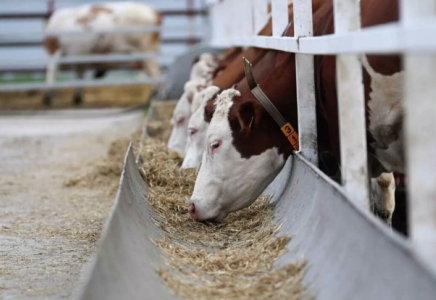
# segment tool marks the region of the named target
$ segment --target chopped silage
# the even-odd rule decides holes
[[[297,262],[278,269],[273,267],[275,261],[286,252],[286,246],[291,237],[277,235],[280,224],[274,221],[272,207],[267,198],[261,198],[248,208],[231,214],[221,223],[207,223],[194,221],[187,213],[186,205],[195,183],[196,171],[192,169],[180,169],[182,158],[176,153],[169,151],[162,140],[150,138],[140,143],[138,150],[144,161],[140,168],[143,177],[150,187],[148,202],[154,212],[152,221],[166,233],[166,238],[153,241],[166,256],[166,268],[157,268],[157,272],[173,293],[185,299],[301,299],[304,295],[304,288],[301,282],[305,268],[305,262]]]

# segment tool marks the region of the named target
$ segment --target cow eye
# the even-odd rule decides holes
[[[188,131],[189,135],[192,136],[198,132],[198,130],[194,128],[189,128]]]
[[[221,145],[221,141],[219,140],[215,140],[217,141],[213,141],[210,145],[212,153],[214,153]]]
[[[177,121],[177,125],[182,125],[184,123],[185,119],[183,116],[181,119],[180,117]]]

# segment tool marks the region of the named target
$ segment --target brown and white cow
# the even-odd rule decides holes
[[[280,171],[288,157],[292,154],[293,149],[274,121],[252,94],[246,83],[241,83],[234,89],[225,90],[217,98],[214,105],[206,106],[214,109],[207,133],[205,150],[192,197],[188,206],[188,211],[195,220],[222,220],[231,212],[250,206]],[[339,145],[338,112],[336,90],[335,56],[316,56],[315,61],[316,90],[319,152],[331,153],[339,161],[340,153]],[[298,129],[295,68],[295,55],[291,53],[281,53],[282,58],[270,73],[260,80],[256,77],[262,74],[255,71],[255,76],[264,92],[286,119]],[[361,0],[362,27],[395,21],[398,19],[398,5],[396,0]],[[331,0],[314,0],[314,32],[316,36],[333,33],[333,8]],[[398,56],[371,56],[368,62],[377,73],[389,75],[400,71],[400,61]],[[366,102],[370,100],[371,76],[365,72],[364,79]],[[369,145],[374,141],[368,133]],[[380,172],[373,172],[374,177],[379,176]],[[204,116],[211,115],[210,110]],[[373,147],[370,152],[375,154]],[[376,160],[383,160],[380,156]]]
[[[160,26],[162,22],[162,17],[157,11],[145,4],[133,2],[115,2],[111,3],[86,5],[56,10],[50,17],[45,28],[47,33],[62,31],[82,33],[94,30],[106,30],[137,27]],[[160,43],[159,31],[150,33],[134,33],[130,34],[124,33],[115,34],[81,35],[77,34],[46,38],[44,42],[49,56],[49,64],[47,72],[48,82],[54,82],[55,65],[51,63],[58,57],[66,55],[76,55],[143,52],[158,51]],[[102,77],[105,71],[118,65],[114,63],[87,65],[81,64],[73,65],[72,69],[76,71],[78,78],[83,78],[84,71],[89,68],[97,70],[95,77]],[[158,64],[153,58],[134,63],[134,66],[153,77],[157,77],[162,73]],[[74,96],[74,102],[79,105],[82,100],[81,89],[76,89]],[[52,92],[45,95],[45,103],[50,105]]]
[[[199,57],[199,61],[195,63],[191,71],[191,77],[196,78],[200,77],[204,79],[202,75],[206,75],[207,85],[214,85],[221,89],[229,88],[230,87],[244,78],[244,70],[240,63],[242,57],[246,57],[254,62],[259,61],[268,51],[264,49],[253,48],[249,48],[243,51],[239,49],[230,49],[225,51],[221,55],[217,57],[217,63],[213,65],[217,68],[211,74],[206,66],[206,68],[199,66],[202,60],[211,61],[203,55]],[[187,128],[189,119],[193,112],[187,109],[192,101],[195,91],[191,95],[191,99],[187,102],[186,96],[182,95],[174,111],[171,122],[173,126],[169,141],[167,145],[170,149],[185,154],[185,147],[188,141],[188,132]],[[272,23],[270,19],[263,29],[259,33],[259,35],[272,35]],[[208,75],[212,75],[213,79],[210,83]],[[206,62],[205,65],[210,64]]]
[[[266,75],[274,69],[275,65],[275,61],[278,51],[269,51],[265,49],[253,48],[249,48],[241,52],[239,49],[231,49],[226,51],[227,61],[221,60],[218,64],[217,69],[224,65],[226,67],[221,67],[220,71],[216,73],[212,81],[211,85],[221,90],[229,88],[244,79],[244,69],[241,63],[243,57],[250,59],[257,69],[259,74]],[[197,168],[200,164],[205,142],[205,133],[209,124],[202,116],[202,112],[195,112],[190,118],[188,128],[188,138],[185,159],[182,165],[183,168]],[[272,35],[272,22],[271,18],[259,33],[259,35]],[[202,104],[201,109],[203,110],[206,104],[205,94],[211,99],[216,96],[216,92],[206,93],[199,95]],[[284,36],[291,36],[293,32],[289,27],[284,31]],[[289,4],[289,11],[290,17],[292,12],[292,6]],[[195,108],[193,112],[197,109]]]

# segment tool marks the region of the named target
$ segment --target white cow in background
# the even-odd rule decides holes
[[[213,74],[218,65],[217,59],[216,58],[213,54],[209,53],[204,53],[199,56],[199,61],[194,64],[191,70],[190,76],[190,80],[201,78],[206,80],[209,84],[212,80]]]
[[[167,145],[169,149],[180,153],[181,154],[185,154],[186,148],[186,143],[188,136],[188,121],[192,114],[191,107],[194,98],[194,94],[206,88],[206,81],[202,79],[195,79],[187,82],[184,87],[184,92],[180,98],[173,112],[173,115],[171,119],[172,130]]]
[[[184,91],[175,108],[171,119],[172,129],[170,137],[167,145],[169,149],[184,154],[186,153],[186,148],[188,136],[188,123],[191,116],[197,109],[200,105],[201,101],[199,96],[197,94],[211,84],[213,73],[217,66],[215,56],[209,53],[204,53],[199,56],[199,60],[192,67],[190,75],[190,81],[187,82],[184,87]]]
[[[145,4],[132,2],[113,2],[115,3],[94,4],[56,10],[49,19],[46,25],[46,32],[82,32],[137,27],[149,27],[160,26],[162,22],[162,17],[157,11]],[[159,49],[160,41],[160,32],[139,33],[99,34],[67,35],[55,37],[47,37],[44,42],[49,56],[49,64],[47,70],[47,83],[53,83],[57,65],[55,62],[60,56],[117,53],[154,52]],[[118,64],[106,64],[88,65],[81,64],[73,65],[72,69],[76,71],[78,78],[83,78],[85,68],[92,68],[97,70],[95,77],[102,77],[105,71]],[[153,77],[158,77],[162,73],[158,64],[153,58],[135,63],[135,66]],[[81,89],[76,89],[74,96],[74,103],[79,105],[82,101]],[[51,104],[52,92],[49,91],[45,96],[44,103]]]
[[[204,109],[208,100],[216,96],[220,90],[217,86],[210,86],[205,89],[197,93],[192,106],[197,106],[189,120],[188,127],[188,134],[185,158],[183,161],[182,168],[198,168],[201,163],[202,157],[205,147],[206,138],[206,134],[209,123],[205,121],[204,116]]]

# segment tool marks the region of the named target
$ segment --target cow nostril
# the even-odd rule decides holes
[[[195,213],[196,212],[194,203],[191,203],[188,207],[188,212],[192,217]]]

